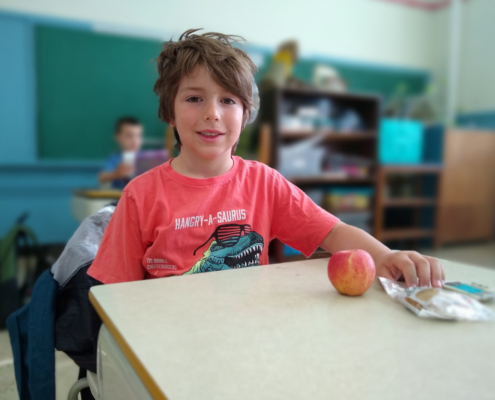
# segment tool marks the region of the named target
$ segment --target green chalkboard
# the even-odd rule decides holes
[[[161,43],[157,41],[104,34],[72,29],[38,26],[36,32],[38,117],[39,137],[39,157],[45,159],[79,159],[92,160],[103,159],[112,151],[117,149],[113,137],[114,124],[119,117],[128,115],[134,116],[143,122],[145,129],[145,136],[149,138],[163,138],[165,124],[158,119],[158,100],[153,91],[153,86],[157,76],[156,65],[153,60],[160,52]]]

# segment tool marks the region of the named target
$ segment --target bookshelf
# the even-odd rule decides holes
[[[420,239],[431,239],[433,244],[437,244],[437,225],[435,217],[438,213],[439,199],[439,189],[442,173],[442,166],[437,164],[421,164],[417,165],[392,165],[382,166],[377,169],[374,226],[374,237],[386,244],[406,240],[413,241],[416,245]],[[395,193],[389,188],[393,185],[390,181],[394,178],[399,180]],[[430,212],[430,223],[423,217],[426,212]],[[402,190],[400,186],[400,177],[408,177],[408,180],[402,180]]]
[[[260,90],[262,108],[259,119],[263,127],[261,142],[267,143],[266,135],[269,135],[269,153],[266,157],[266,161],[271,167],[280,170],[281,164],[281,150],[285,147],[299,143],[316,135],[324,136],[318,146],[325,148],[325,155],[319,170],[295,175],[284,175],[288,180],[305,191],[317,189],[327,192],[335,188],[366,188],[375,190],[376,182],[379,120],[379,99],[375,96],[350,93],[337,93],[306,88],[270,88]],[[351,158],[365,162],[366,167],[361,166],[359,174],[328,169],[334,154],[343,159]],[[270,246],[270,252],[275,262],[284,262],[305,259],[304,255],[284,256],[284,245],[275,239]],[[311,258],[329,257],[328,253],[319,248]],[[319,205],[338,215],[337,210],[331,209],[322,201]],[[369,211],[371,219],[374,201],[372,196],[369,208],[364,211]],[[344,124],[345,115],[354,120],[354,124],[350,123]],[[373,224],[370,220],[370,229],[372,234]],[[320,113],[316,115],[314,109],[319,109]]]

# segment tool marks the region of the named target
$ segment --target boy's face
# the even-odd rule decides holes
[[[141,148],[142,142],[142,137],[143,129],[141,125],[125,124],[121,126],[120,131],[116,135],[116,139],[120,146],[123,151],[137,151]]]
[[[170,122],[171,127],[176,127],[182,144],[181,153],[186,152],[210,161],[226,153],[230,156],[232,148],[239,138],[242,127],[243,111],[243,104],[240,99],[216,83],[203,66],[198,65],[189,76],[183,76],[180,81],[174,104],[175,120]]]

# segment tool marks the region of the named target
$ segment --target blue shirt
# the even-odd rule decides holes
[[[116,153],[109,156],[105,162],[103,169],[103,172],[111,172],[115,171],[122,161],[122,153]],[[111,181],[111,187],[115,189],[124,189],[124,188],[130,180],[130,178],[121,178]]]

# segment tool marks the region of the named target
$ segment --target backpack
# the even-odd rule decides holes
[[[28,217],[25,213],[0,241],[0,329],[6,328],[6,320],[9,315],[24,305],[25,300],[37,277],[37,264],[38,244],[36,236],[31,229],[24,225],[24,220]],[[19,270],[18,265],[21,254],[25,260],[33,257],[36,264],[33,270],[26,267],[22,269],[22,277],[19,276]]]

